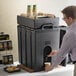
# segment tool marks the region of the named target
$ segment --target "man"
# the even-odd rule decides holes
[[[53,56],[55,57],[55,60],[52,62],[51,67],[47,67],[49,66],[45,67],[45,71],[47,71],[51,70],[62,62],[62,61],[66,56],[68,53],[71,53],[71,58],[75,66],[74,72],[74,76],[76,76],[76,6],[69,6],[65,8],[62,10],[63,15],[63,19],[69,27],[68,28],[68,29],[65,35],[64,35],[61,47],[58,52],[54,51],[49,54],[48,57]]]

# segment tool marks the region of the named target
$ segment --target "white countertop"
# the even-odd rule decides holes
[[[9,73],[4,72],[2,68],[0,70],[0,76],[73,76],[74,65],[72,64],[67,64],[67,66],[66,67],[62,67],[56,68],[51,71],[45,72],[44,71],[36,72],[31,73],[23,71],[9,74]]]

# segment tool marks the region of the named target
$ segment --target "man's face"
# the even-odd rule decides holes
[[[63,19],[66,23],[69,27],[70,26],[72,22],[72,18],[70,17],[66,17],[65,13],[64,15],[63,13]]]

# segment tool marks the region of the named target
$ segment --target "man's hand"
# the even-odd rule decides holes
[[[49,53],[50,54],[46,56],[50,57],[55,55],[59,52],[57,50],[53,50],[53,51]]]

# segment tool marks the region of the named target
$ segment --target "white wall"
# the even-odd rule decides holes
[[[67,0],[67,2],[66,6],[69,5],[76,5],[76,0]]]
[[[65,7],[67,3],[66,0],[0,0],[0,32],[2,32],[2,31],[6,33],[10,34],[10,37],[13,42],[13,51],[12,52],[14,56],[14,61],[18,60],[18,47],[17,32],[17,15],[21,14],[22,13],[26,13],[26,6],[29,4],[34,5],[32,4],[37,4],[38,13],[39,12],[52,13],[56,15],[58,17],[60,17],[60,25],[65,23],[61,20],[62,15],[60,11]]]

